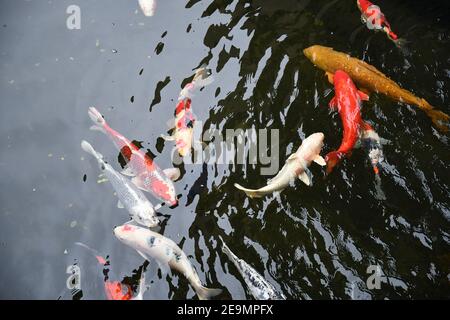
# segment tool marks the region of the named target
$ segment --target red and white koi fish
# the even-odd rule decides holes
[[[133,297],[133,291],[130,285],[122,283],[118,281],[113,281],[105,280],[104,283],[105,293],[108,300],[143,300],[143,295],[147,288],[145,284],[145,274],[144,270],[142,270],[140,282],[139,281],[138,294]],[[83,243],[79,242],[75,242],[75,244],[84,248],[91,252],[96,258],[99,263],[103,266],[107,265],[108,261],[99,254],[98,251],[90,247]]]
[[[156,0],[139,0],[139,5],[142,11],[145,16],[153,16],[156,10]]]
[[[358,7],[362,14],[361,19],[363,23],[369,26],[376,31],[380,31],[381,30],[386,33],[389,39],[390,39],[397,45],[402,45],[405,41],[401,39],[393,32],[389,23],[382,12],[380,8],[376,5],[367,0],[357,0]]]
[[[179,93],[178,102],[175,111],[175,119],[173,127],[173,136],[161,136],[167,141],[175,141],[176,147],[180,156],[184,157],[190,153],[192,147],[194,126],[196,119],[191,107],[192,97],[196,89],[203,87],[209,84],[213,81],[210,75],[210,70],[206,68],[206,64],[197,69],[192,81],[184,86],[183,90]]]
[[[368,101],[369,97],[366,94],[358,90],[352,80],[347,73],[341,70],[337,70],[334,75],[333,79],[335,90],[335,96],[329,103],[330,108],[338,110],[342,121],[344,130],[343,139],[338,150],[328,153],[325,158],[327,165],[327,173],[330,173],[337,164],[346,156],[350,155],[361,135],[363,123],[360,112],[362,99]]]
[[[95,124],[91,129],[103,132],[111,139],[118,149],[127,163],[127,167],[121,174],[133,177],[132,182],[140,189],[151,193],[159,199],[172,206],[177,204],[178,202],[174,185],[172,181],[176,180],[180,176],[180,172],[178,168],[171,168],[163,170],[143,151],[122,135],[110,127],[97,109],[91,106],[88,113],[91,119]]]

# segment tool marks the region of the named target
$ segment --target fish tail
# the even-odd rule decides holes
[[[344,155],[345,154],[339,151],[332,151],[326,155],[325,159],[327,166],[326,170],[327,174],[331,173],[335,166],[337,166],[340,162]]]
[[[143,296],[144,294],[147,290],[148,289],[146,285],[145,270],[142,270],[141,274],[141,278],[140,278],[138,291],[137,295],[132,299],[134,300],[143,300]]]
[[[199,298],[199,300],[209,300],[214,297],[221,294],[223,290],[221,289],[207,288],[203,286],[200,285],[195,288],[195,290]]]
[[[450,116],[443,112],[435,109],[429,104],[426,100],[422,99],[422,105],[425,109],[426,114],[430,117],[433,123],[440,131],[444,132],[448,132],[450,128],[449,124]]]
[[[264,193],[258,190],[250,189],[245,188],[240,185],[236,183],[233,185],[238,189],[245,192],[248,197],[253,198],[259,198],[263,196],[264,194]]]
[[[234,259],[235,255],[234,254],[229,248],[226,244],[221,236],[219,236],[220,241],[221,239],[222,245],[222,252],[227,255],[230,259]]]
[[[84,140],[82,140],[81,145],[82,149],[86,152],[90,154],[96,158],[99,162],[103,161],[103,155],[96,151],[95,150],[90,143]]]
[[[207,68],[207,64],[202,64],[196,71],[194,76],[193,81],[195,81],[195,85],[198,87],[203,87],[213,83],[214,79],[211,75],[211,69]]]
[[[100,131],[104,133],[106,133],[105,126],[107,125],[105,120],[99,111],[94,107],[90,107],[88,111],[89,116],[94,123],[94,125],[90,127],[90,129],[96,131]]]

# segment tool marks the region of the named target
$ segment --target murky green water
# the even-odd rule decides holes
[[[304,137],[321,130],[325,135],[324,154],[339,147],[342,131],[339,115],[329,112],[327,105],[333,94],[324,74],[307,60],[301,50],[313,44],[328,45],[368,62],[448,114],[450,77],[448,5],[445,1],[377,1],[396,31],[410,42],[406,51],[399,51],[384,35],[371,32],[361,24],[355,1],[210,1],[159,1],[155,17],[143,17],[136,1],[24,1],[0,0],[0,86],[1,102],[0,149],[0,255],[0,294],[1,298],[73,299],[66,285],[66,268],[76,262],[81,271],[82,299],[104,299],[103,271],[112,279],[136,285],[144,259],[113,237],[112,228],[127,221],[127,214],[116,207],[116,199],[108,183],[98,184],[98,165],[80,149],[80,141],[87,138],[118,169],[117,152],[105,136],[89,130],[88,106],[96,106],[112,126],[127,137],[142,142],[162,168],[171,167],[172,144],[158,138],[169,129],[165,123],[172,118],[178,93],[194,69],[205,62],[212,68],[215,82],[194,96],[193,110],[206,129],[216,128],[225,133],[226,129],[279,129],[279,148],[281,165]],[[357,150],[327,178],[320,166],[311,166],[314,184],[310,189],[298,181],[279,195],[251,200],[232,186],[235,182],[252,187],[262,186],[268,177],[260,175],[261,165],[182,165],[182,178],[175,183],[180,199],[179,207],[159,209],[165,220],[161,232],[181,246],[207,286],[224,288],[221,299],[251,299],[239,274],[220,251],[217,237],[221,235],[233,251],[256,269],[290,299],[354,299],[449,298],[450,240],[449,139],[434,129],[424,113],[374,94],[363,108],[363,115],[382,137],[393,142],[384,148],[386,159],[382,167],[381,184],[377,184],[363,151]],[[176,274],[162,277],[153,261],[146,267],[149,287],[144,299],[188,299],[197,297],[185,278]],[[369,265],[379,265],[386,276],[380,290],[366,288]],[[81,7],[81,30],[66,29],[66,8],[73,4]],[[109,257],[110,265],[104,270],[89,252],[73,244],[79,240]]]

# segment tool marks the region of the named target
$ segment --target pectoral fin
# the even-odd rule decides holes
[[[142,256],[145,260],[149,260],[147,256],[145,254],[138,250],[136,250],[138,254]]]
[[[338,103],[335,95],[330,101],[329,104],[329,108],[333,110],[337,109],[338,107]]]
[[[169,120],[166,122],[167,127],[170,128],[170,129],[175,127],[175,119],[173,118]]]
[[[319,155],[317,155],[315,159],[313,161],[321,166],[326,166],[326,163],[323,157]]]
[[[131,179],[131,180],[134,185],[140,189],[144,191],[148,191],[145,188],[143,181],[137,176],[136,176]]]
[[[136,172],[130,167],[132,166],[127,166],[123,171],[122,169],[121,174],[126,176],[130,176],[131,177],[136,176]]]
[[[326,72],[326,76],[327,76],[329,82],[333,85],[334,85],[334,75],[332,73],[328,72]]]
[[[168,169],[164,169],[163,171],[167,177],[173,181],[177,180],[180,176],[181,174],[179,169],[177,168],[166,168]]]
[[[312,185],[311,184],[310,178],[306,172],[305,170],[303,173],[298,176],[298,178],[308,186]]]
[[[365,93],[359,90],[358,91],[358,95],[362,102],[363,101],[368,101],[369,99],[369,98],[368,94]]]
[[[160,136],[166,141],[175,141],[175,137],[174,136],[162,135]]]
[[[157,261],[158,266],[161,271],[162,275],[165,276],[170,273],[170,268],[167,262],[162,262],[158,260]]]

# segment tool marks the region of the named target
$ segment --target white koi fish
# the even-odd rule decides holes
[[[278,292],[273,285],[268,282],[253,268],[243,260],[237,257],[229,248],[225,243],[220,235],[219,237],[222,243],[222,250],[236,267],[243,278],[249,289],[254,298],[258,300],[284,300],[287,298],[282,294]]]
[[[245,192],[250,198],[258,198],[270,193],[282,191],[297,177],[307,185],[311,186],[311,181],[308,168],[313,161],[322,166],[326,165],[325,160],[319,155],[323,146],[324,134],[322,133],[314,133],[305,139],[297,151],[288,158],[285,164],[278,174],[273,178],[269,180],[266,186],[256,190],[254,189],[247,189],[235,183],[235,187]]]
[[[139,188],[126,178],[112,168],[112,166],[105,162],[102,155],[94,150],[94,149],[88,142],[83,140],[81,144],[82,149],[96,158],[101,168],[116,192],[119,199],[118,203],[118,207],[127,209],[132,219],[133,220],[142,225],[148,227],[154,227],[159,224],[159,220],[156,215],[154,207]]]
[[[168,268],[176,270],[184,275],[188,280],[197,294],[200,300],[206,300],[220,294],[223,290],[219,289],[210,289],[203,286],[197,273],[189,261],[186,255],[179,246],[171,240],[157,233],[147,229],[133,225],[126,224],[126,225],[115,227],[114,234],[120,241],[134,249],[143,257],[147,260],[155,259],[160,268],[163,272],[168,272]]]

